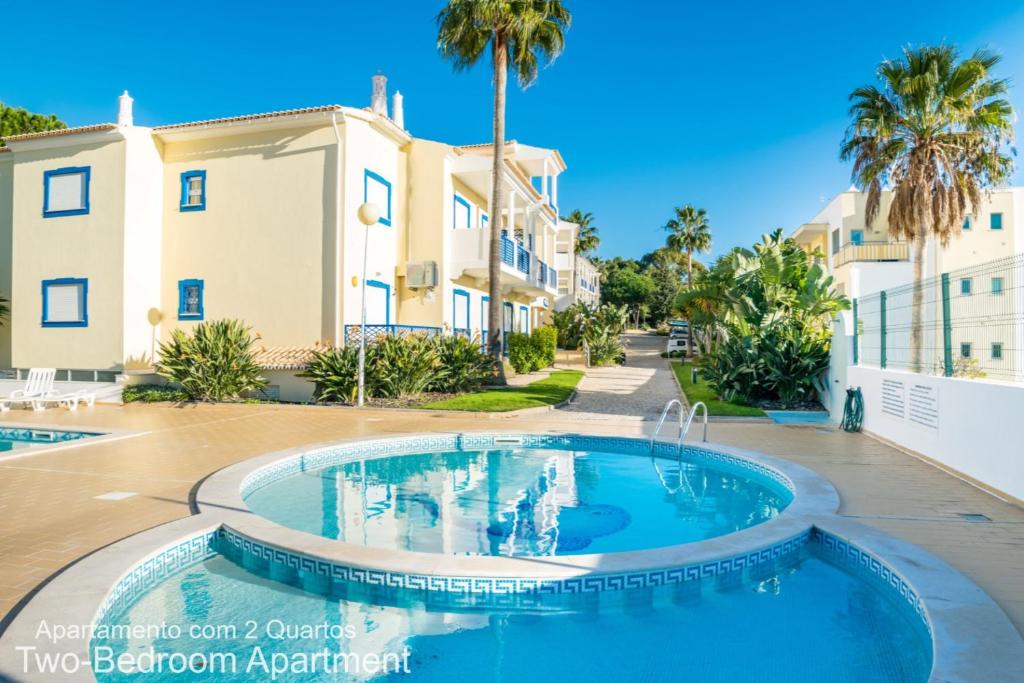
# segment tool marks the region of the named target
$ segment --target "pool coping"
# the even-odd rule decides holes
[[[43,443],[33,444],[27,447],[0,454],[0,466],[7,461],[97,444],[106,443],[151,433],[147,430],[129,430],[106,427],[96,427],[88,425],[56,426],[50,423],[32,422],[9,422],[0,418],[0,428],[7,429],[60,432],[82,432],[94,435],[57,443]]]
[[[940,559],[918,547],[860,523],[834,514],[834,509],[799,515],[807,533],[822,532],[849,546],[848,553],[859,553],[860,562],[882,577],[896,590],[910,589],[919,600],[932,634],[932,669],[929,681],[962,681],[997,680],[1024,661],[1024,642],[1000,607],[981,588]],[[55,643],[35,637],[41,622],[89,626],[96,622],[119,588],[146,570],[146,565],[160,564],[162,554],[174,553],[184,544],[216,532],[241,513],[237,510],[226,510],[207,503],[198,513],[139,533],[94,552],[58,573],[26,603],[0,636],[0,681],[6,676],[18,681],[52,681],[54,675],[22,670],[18,646],[36,645],[36,653],[76,657],[79,662],[89,662],[89,634]],[[91,670],[85,667],[61,676],[62,681],[94,681]],[[313,445],[287,451],[309,451]],[[727,450],[750,453],[739,448]],[[762,529],[766,523],[750,529]],[[765,461],[778,459],[762,456]]]

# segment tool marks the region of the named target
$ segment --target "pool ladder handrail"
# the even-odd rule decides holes
[[[703,425],[703,441],[707,443],[708,413],[706,403],[699,401],[693,404],[684,421],[683,403],[678,399],[672,399],[665,405],[657,426],[650,439],[650,449],[653,454],[655,441],[663,426],[672,407],[676,405],[679,407],[679,428],[677,442],[677,449],[681,449],[682,445],[698,409],[702,409]]]

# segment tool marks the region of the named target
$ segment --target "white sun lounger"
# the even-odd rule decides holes
[[[56,372],[55,368],[31,368],[24,389],[16,390],[9,396],[0,400],[0,411],[7,412],[14,403],[31,404],[35,400],[45,397],[49,394],[53,394],[53,386]]]

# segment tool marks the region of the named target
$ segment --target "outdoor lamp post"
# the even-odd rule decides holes
[[[361,309],[360,344],[358,370],[358,393],[357,404],[361,408],[364,404],[366,331],[366,281],[368,250],[369,227],[377,223],[380,216],[379,208],[374,203],[364,203],[358,209],[358,219],[364,226],[364,249],[362,269],[361,292]]]

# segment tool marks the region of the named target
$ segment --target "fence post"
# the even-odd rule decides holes
[[[880,294],[880,368],[885,369],[887,365],[886,332],[886,293],[883,289]]]
[[[942,307],[943,323],[943,340],[944,362],[944,373],[946,377],[953,377],[953,371],[952,338],[951,325],[950,288],[949,273],[941,273],[941,280]]]
[[[857,298],[853,298],[853,330],[854,328],[853,337],[853,365],[858,365],[858,344],[859,340],[858,327],[858,302]]]

